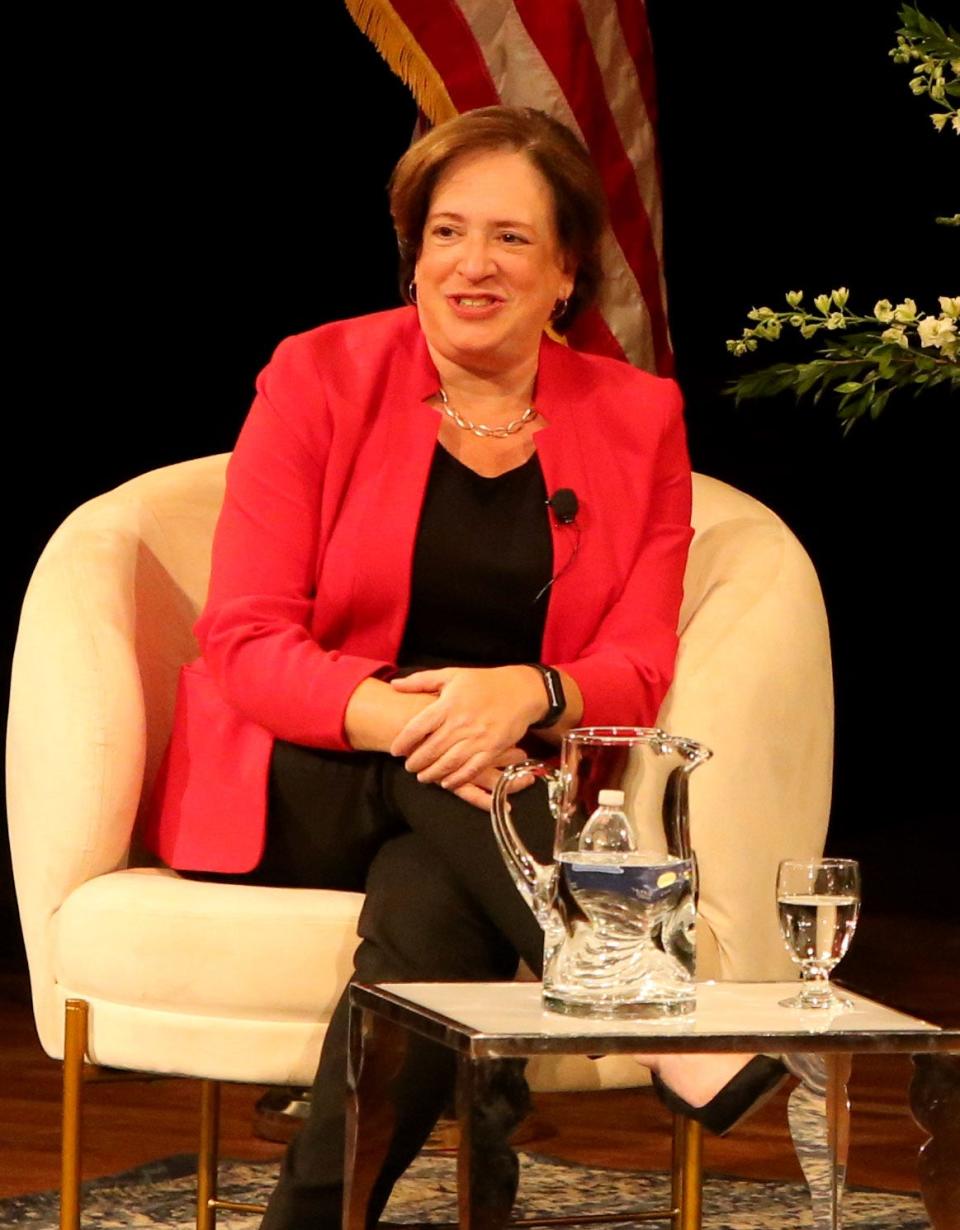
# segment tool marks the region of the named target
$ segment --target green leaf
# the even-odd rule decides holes
[[[796,365],[778,364],[741,376],[726,387],[724,391],[727,395],[735,395],[737,405],[743,400],[775,395],[791,388],[795,382]]]
[[[875,421],[885,408],[888,401],[894,389],[888,388],[879,394],[874,401],[870,412],[872,417]]]
[[[865,399],[861,397],[853,400],[838,409],[838,416],[844,421],[853,421],[860,417],[864,412],[866,408]]]

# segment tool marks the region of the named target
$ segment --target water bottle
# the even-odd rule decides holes
[[[598,801],[599,805],[591,815],[580,834],[579,850],[583,852],[607,853],[624,853],[637,850],[626,814],[623,810],[624,792],[616,789],[604,789],[599,792]]]

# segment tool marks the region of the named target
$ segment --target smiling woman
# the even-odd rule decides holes
[[[678,387],[619,362],[575,352],[544,335],[549,321],[562,331],[591,300],[598,286],[604,205],[593,167],[573,133],[537,111],[491,108],[459,117],[424,137],[401,159],[390,189],[408,307],[322,326],[283,340],[257,382],[257,394],[233,454],[215,539],[209,593],[195,630],[202,656],[182,673],[170,750],[160,777],[147,839],[163,860],[187,873],[256,883],[366,890],[354,975],[362,981],[511,978],[521,956],[536,971],[542,963],[542,934],[505,870],[486,813],[501,769],[579,724],[651,725],[671,680],[690,526],[690,477]],[[288,1153],[263,1225],[272,1230],[339,1226],[341,1218],[348,999],[344,993],[328,1028],[307,1122]],[[451,1093],[450,1054],[419,1041],[395,1083],[395,1132],[376,1190],[381,1207]],[[530,849],[546,858],[552,846],[552,823],[535,787],[516,794],[516,822]],[[575,525],[550,513],[549,496],[564,487],[576,493]]]

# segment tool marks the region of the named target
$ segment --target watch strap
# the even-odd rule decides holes
[[[560,674],[556,668],[537,663],[526,663],[539,672],[543,680],[547,698],[548,707],[545,716],[529,726],[530,730],[548,727],[554,724],[563,713],[566,707],[566,700]]]

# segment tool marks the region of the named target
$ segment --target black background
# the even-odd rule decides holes
[[[931,859],[958,852],[952,773],[956,685],[953,593],[956,412],[947,395],[893,404],[884,417],[843,438],[829,410],[780,398],[737,410],[720,390],[742,367],[724,351],[754,304],[779,305],[787,288],[814,294],[844,284],[860,309],[909,295],[929,311],[940,294],[960,293],[957,231],[935,226],[933,218],[956,210],[957,137],[933,131],[927,102],[909,94],[909,71],[888,58],[898,23],[896,2],[693,5],[649,0],[658,76],[670,318],[695,467],[749,491],[784,516],[815,560],[829,609],[837,691],[837,764],[830,850],[862,858],[869,908],[929,913],[956,907],[932,888]],[[383,185],[409,140],[415,117],[413,101],[335,0],[312,12],[276,5],[222,15],[165,7],[123,23],[84,13],[82,23],[24,37],[22,172],[13,195],[21,218],[12,239],[27,268],[8,359],[6,592],[2,608],[5,662],[12,650],[22,593],[45,540],[75,505],[146,469],[231,448],[252,396],[252,380],[281,337],[326,321],[396,304],[395,250]],[[0,940],[15,963],[21,957],[6,847],[0,859]],[[945,22],[948,5],[930,0],[929,14]]]

